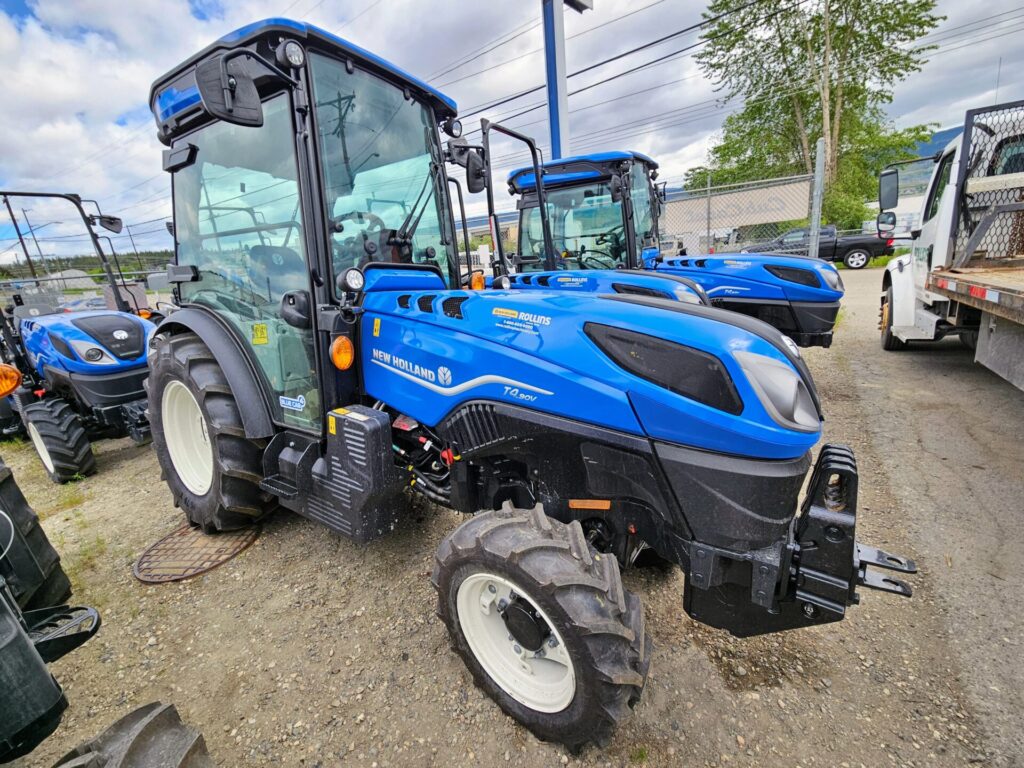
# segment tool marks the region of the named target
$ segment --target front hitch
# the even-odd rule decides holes
[[[907,583],[884,572],[915,573],[918,569],[913,561],[855,541],[858,475],[853,451],[845,446],[829,444],[821,448],[799,516],[794,519],[787,542],[753,552],[736,552],[694,543],[691,550],[691,563],[684,596],[686,611],[694,619],[744,637],[838,621],[844,618],[847,607],[859,603],[858,586],[910,597],[913,591]]]

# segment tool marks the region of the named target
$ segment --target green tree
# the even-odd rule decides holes
[[[909,156],[915,143],[928,137],[930,126],[919,125],[897,131],[885,114],[884,105],[890,102],[895,85],[922,67],[933,47],[916,43],[944,18],[933,14],[935,0],[814,0],[786,7],[743,0],[713,0],[705,14],[706,19],[728,12],[708,29],[706,47],[696,56],[701,67],[728,99],[743,99],[743,108],[725,118],[721,134],[710,152],[708,166],[688,173],[687,187],[696,188],[705,184],[710,172],[713,185],[813,172],[815,142],[824,137],[826,195],[824,209],[826,220],[842,226],[858,226],[868,214],[863,202],[873,197],[877,174],[886,164]]]

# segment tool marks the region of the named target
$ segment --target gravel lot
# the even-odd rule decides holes
[[[426,505],[410,511],[407,524],[391,537],[361,548],[293,515],[277,514],[254,546],[221,569],[177,585],[147,586],[134,581],[129,567],[144,547],[180,524],[151,449],[122,441],[98,444],[99,475],[62,488],[48,483],[29,444],[3,443],[0,450],[61,553],[76,590],[75,601],[99,607],[105,626],[89,644],[52,666],[72,702],[59,731],[21,765],[45,766],[128,711],[153,699],[175,703],[185,720],[201,729],[219,765],[461,766],[466,765],[905,766],[1020,765],[1024,727],[1024,672],[1021,668],[1022,542],[1024,395],[976,365],[955,340],[905,353],[882,353],[876,341],[878,271],[843,272],[849,290],[835,347],[807,352],[827,411],[826,439],[853,444],[860,464],[861,538],[919,560],[913,601],[871,592],[842,624],[742,641],[691,623],[681,609],[682,575],[632,571],[626,585],[642,595],[656,647],[645,697],[608,750],[589,749],[577,758],[526,733],[474,688],[436,616],[429,576],[435,546],[460,521],[456,514]]]

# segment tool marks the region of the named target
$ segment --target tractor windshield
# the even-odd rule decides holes
[[[345,63],[315,53],[310,57],[313,76],[313,93],[327,213],[332,223],[332,255],[335,277],[351,267],[374,261],[436,265],[449,285],[458,285],[457,262],[449,244],[454,242],[436,123],[431,108],[406,97],[401,88],[359,69],[348,70]]]
[[[653,213],[654,209],[654,198],[652,194],[652,184],[649,179],[646,168],[638,162],[634,162],[630,169],[629,177],[630,197],[633,214],[633,227],[637,254],[642,254],[646,247],[654,247],[657,243],[657,236],[656,225]]]
[[[628,250],[626,245],[621,201],[613,201],[609,182],[595,182],[590,184],[568,188],[546,190],[547,205],[555,256],[555,266],[559,269],[613,269],[628,267]],[[539,205],[522,210],[519,251],[523,259],[521,269],[528,270],[546,269],[542,226]]]

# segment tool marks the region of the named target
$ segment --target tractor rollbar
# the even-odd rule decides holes
[[[542,175],[542,162],[541,154],[533,138],[497,123],[482,119],[481,124],[488,209],[488,215],[496,252],[503,269],[508,272],[508,263],[503,250],[499,233],[497,214],[495,210],[492,179],[491,156],[489,145],[489,135],[492,130],[527,144],[530,153],[535,176],[538,204],[540,212],[546,257],[545,265],[548,270],[556,269],[555,254],[546,204],[546,195]]]
[[[97,216],[92,216],[86,213],[83,204],[83,199],[78,195],[70,193],[30,192],[0,190],[0,197],[22,197],[52,199],[62,199],[71,203],[76,209],[85,225],[95,252],[103,267],[107,279],[111,286],[117,310],[126,313],[131,313],[130,308],[121,291],[112,269],[108,258],[102,249],[99,238],[93,228],[93,223],[98,220],[109,218],[113,221],[113,217],[105,217],[100,210],[98,203],[91,201],[98,211]],[[118,228],[116,231],[120,231],[120,220],[116,220]]]

